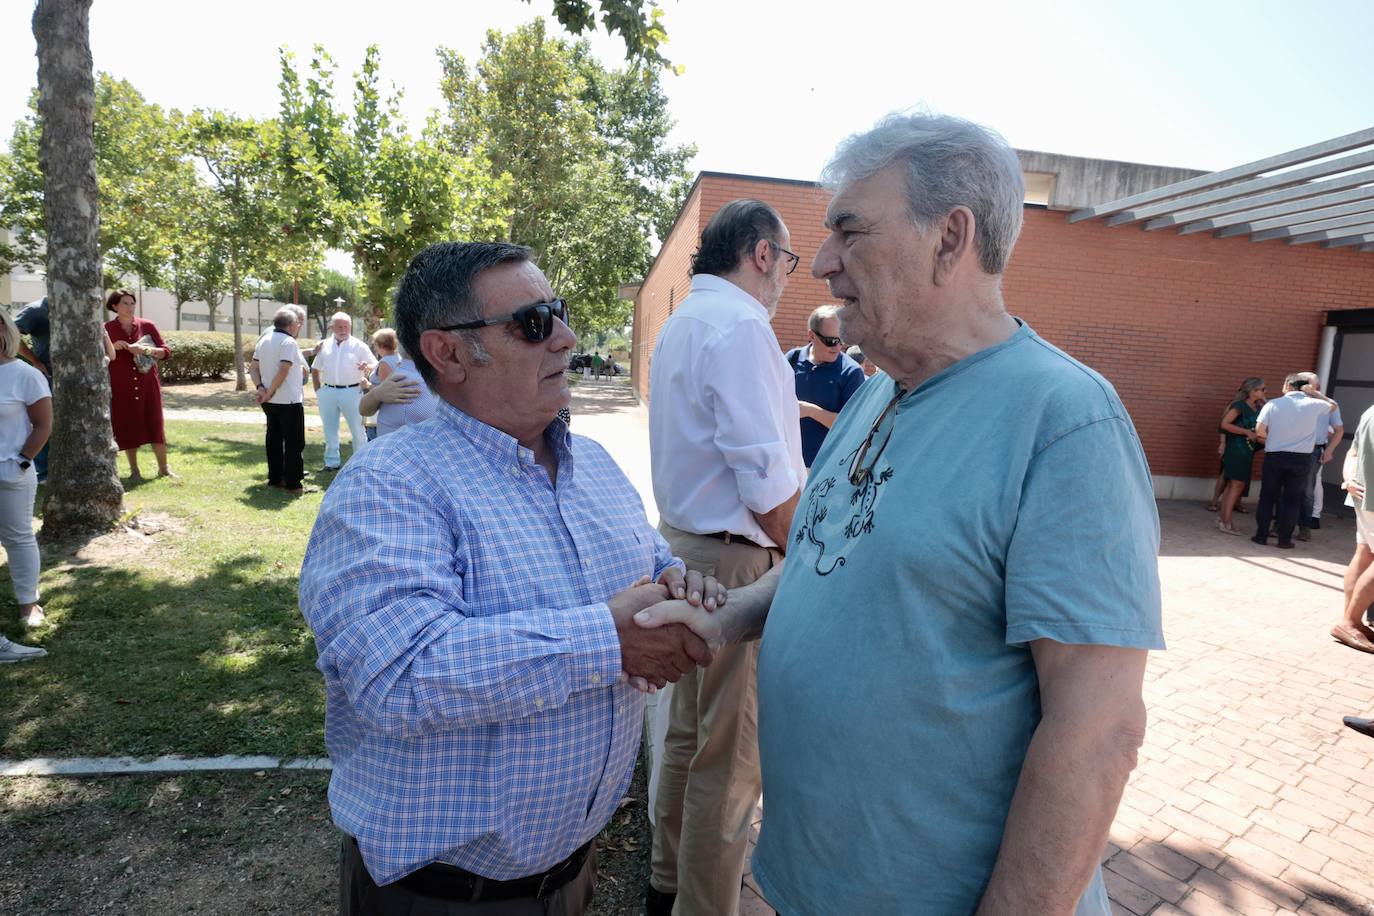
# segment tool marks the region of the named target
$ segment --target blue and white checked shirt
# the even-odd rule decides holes
[[[555,489],[529,449],[442,401],[434,418],[373,442],[348,463],[329,488],[309,542],[300,580],[300,606],[315,634],[327,690],[326,741],[334,768],[329,794],[334,821],[356,839],[375,882],[385,885],[433,861],[445,862],[493,879],[514,879],[547,870],[600,831],[626,792],[641,735],[643,702],[637,690],[617,683],[623,662],[607,600],[642,576],[656,577],[678,561],[648,522],[636,490],[602,447],[555,422],[548,430],[560,463]]]

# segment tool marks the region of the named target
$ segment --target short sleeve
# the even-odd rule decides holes
[[[842,408],[858,390],[866,380],[862,368],[856,363],[846,368],[845,374],[842,380],[840,402]]]
[[[21,388],[22,400],[28,407],[45,398],[52,397],[48,382],[41,372],[31,367],[26,367],[30,370],[22,374]]]
[[[279,346],[279,362],[288,362],[294,365],[302,361],[303,357],[301,355],[299,346],[295,339],[289,337]]]
[[[1023,644],[1042,637],[1066,644],[1094,644],[1147,649],[1164,649],[1158,568],[1159,524],[1148,466],[1134,429],[1124,417],[1091,422],[1059,438],[1033,457],[1025,475],[1015,530],[1006,556],[1006,643]]]

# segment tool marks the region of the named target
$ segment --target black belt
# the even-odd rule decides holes
[[[451,865],[436,862],[400,878],[396,883],[413,892],[432,898],[473,903],[534,897],[541,899],[546,898],[575,878],[580,872],[592,847],[592,841],[588,841],[566,859],[542,873],[522,878],[504,881],[485,878]]]
[[[736,543],[741,543],[761,549],[770,549],[754,541],[747,537],[729,532],[714,532],[701,535],[706,537],[722,541],[727,544]]]
[[[326,384],[322,387],[324,387],[339,389],[346,389],[360,387],[360,383],[355,383],[350,385],[338,385]]]

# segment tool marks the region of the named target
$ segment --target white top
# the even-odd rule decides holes
[[[351,336],[340,342],[332,335],[322,342],[310,368],[320,373],[321,385],[348,386],[358,384],[375,369],[377,361],[368,345],[358,338]],[[359,363],[366,363],[366,369],[359,369]]]
[[[1329,423],[1332,406],[1325,401],[1310,397],[1301,392],[1289,392],[1281,397],[1268,401],[1258,415],[1257,424],[1265,424],[1267,434],[1265,445],[1266,453],[1287,452],[1309,454],[1314,450],[1319,426],[1324,430]]]
[[[32,430],[27,408],[42,399],[51,397],[48,383],[43,374],[23,360],[15,359],[0,366],[0,460],[17,459]]]
[[[702,534],[728,531],[767,546],[775,546],[752,514],[769,512],[794,494],[804,479],[800,434],[800,420],[792,373],[781,351],[764,305],[735,285],[714,275],[694,276],[692,290],[662,328],[652,359],[650,378],[650,443],[654,494],[662,521],[682,530]]]
[[[296,339],[285,331],[273,329],[262,336],[256,345],[253,358],[258,361],[262,383],[270,388],[282,362],[290,362],[293,368],[268,403],[279,404],[294,404],[303,402],[303,375],[300,370],[306,366]]]

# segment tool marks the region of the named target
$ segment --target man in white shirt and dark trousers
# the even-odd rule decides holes
[[[342,465],[339,431],[340,415],[347,422],[355,452],[366,440],[359,408],[363,380],[370,375],[377,362],[370,348],[363,341],[351,336],[351,318],[345,312],[336,312],[331,319],[331,336],[320,344],[311,366],[312,381],[316,392],[325,438],[324,470],[336,470]]]
[[[1283,397],[1270,400],[1261,410],[1257,422],[1256,430],[1267,451],[1263,460],[1261,491],[1256,511],[1257,533],[1251,540],[1260,545],[1267,545],[1271,518],[1277,509],[1277,548],[1293,549],[1293,536],[1305,490],[1310,490],[1311,461],[1319,425],[1326,425],[1336,403],[1316,389],[1314,373],[1300,372],[1291,374],[1285,380]]]
[[[263,407],[267,424],[265,443],[268,468],[268,486],[283,488],[294,495],[303,493],[303,457],[304,439],[303,389],[305,364],[295,337],[303,325],[300,315],[289,306],[276,311],[273,320],[273,329],[264,334],[257,343],[250,367],[250,374],[256,386],[256,400]]]
[[[688,568],[712,575],[728,589],[750,584],[781,561],[803,478],[798,405],[791,372],[769,322],[798,257],[790,251],[789,233],[775,209],[757,200],[737,200],[723,206],[707,225],[692,263],[692,290],[660,332],[652,362],[650,385],[650,441],[654,492],[661,518],[660,531]],[[752,816],[760,791],[756,722],[757,642],[730,646],[717,654],[711,666],[685,675],[674,687],[656,798],[651,877],[646,900],[647,916],[731,916],[737,912]]]

